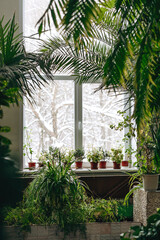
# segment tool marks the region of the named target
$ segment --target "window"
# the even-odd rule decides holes
[[[116,96],[112,93],[107,94],[106,91],[99,91],[94,94],[94,90],[98,87],[98,84],[86,84],[81,85],[77,84],[67,76],[55,76],[56,81],[51,81],[35,93],[34,98],[35,103],[32,104],[25,99],[24,116],[24,120],[25,132],[25,136],[29,136],[30,140],[32,143],[33,159],[37,160],[39,155],[42,150],[48,150],[50,146],[68,148],[72,149],[76,148],[83,147],[85,151],[93,147],[102,147],[109,150],[113,147],[119,146],[123,137],[123,132],[111,130],[110,128],[110,124],[115,124],[123,119],[117,114],[117,110],[123,110],[123,95]],[[24,162],[24,167],[28,166],[26,162]]]

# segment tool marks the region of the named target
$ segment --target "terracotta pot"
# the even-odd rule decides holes
[[[99,168],[101,169],[105,169],[106,167],[106,161],[100,161],[99,164]]]
[[[121,164],[119,162],[119,164],[115,162],[113,162],[113,168],[116,169],[120,169],[121,168]]]
[[[125,160],[123,161],[122,162],[122,166],[124,167],[128,167],[128,162],[129,161]]]
[[[92,162],[90,162],[91,168],[92,169],[98,169],[98,163]]]
[[[75,162],[76,168],[76,169],[81,168],[82,168],[82,161],[78,161],[80,162]]]
[[[33,170],[31,169],[35,169],[36,163],[34,162],[30,162],[28,163],[29,169]]]
[[[145,191],[152,191],[150,192],[155,191],[158,189],[159,175],[157,174],[144,174],[143,177],[143,187]]]

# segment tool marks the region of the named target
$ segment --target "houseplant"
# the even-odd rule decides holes
[[[57,162],[58,164],[60,153],[60,152],[59,148],[50,146],[48,151],[42,151],[39,158],[39,167],[44,167],[42,166],[46,165],[47,162],[52,162],[52,164],[56,163]]]
[[[102,148],[103,158],[101,161],[100,159],[99,166],[100,169],[105,169],[106,167],[106,160],[110,157],[110,153],[106,150],[103,150]]]
[[[75,162],[76,168],[82,168],[82,164],[84,156],[84,152],[85,153],[83,149],[77,148],[79,149],[76,149],[73,153],[74,158],[75,156]]]
[[[121,234],[120,237],[121,240],[130,240],[134,239],[141,240],[159,240],[160,232],[160,209],[158,209],[156,213],[150,216],[147,220],[147,226],[134,226],[129,229],[128,232],[124,233]]]
[[[158,187],[158,183],[159,177],[158,172],[159,174],[159,167],[156,165],[155,160],[155,148],[156,148],[151,136],[147,135],[149,136],[145,136],[145,140],[144,137],[139,144],[137,156],[137,160],[136,165],[138,169],[139,175],[143,176],[142,177],[143,183],[143,187],[145,191],[156,191]]]
[[[28,162],[28,166],[30,170],[31,170],[35,169],[36,165],[36,162],[33,161],[33,150],[31,144],[32,146],[32,143],[31,132],[29,131],[28,130],[25,126],[24,128],[25,134],[25,144],[23,146],[23,156],[27,157]]]
[[[117,148],[117,149],[112,148],[111,151],[111,159],[113,162],[113,168],[116,169],[120,169],[121,167],[121,163],[123,159],[123,155],[122,150],[121,148]]]
[[[91,169],[98,169],[98,163],[101,162],[99,161],[103,159],[103,153],[101,149],[102,148],[95,149],[97,148],[93,148],[92,151],[88,151],[87,155],[87,159],[90,163],[91,165]]]
[[[74,158],[73,160],[74,157],[73,150],[65,149],[62,150],[58,153],[60,154],[59,157],[59,163],[63,165],[65,167],[63,168],[68,167],[69,167],[69,169],[74,162]]]

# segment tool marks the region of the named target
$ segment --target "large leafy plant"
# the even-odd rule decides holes
[[[77,224],[82,223],[85,221],[85,213],[82,209],[81,204],[85,199],[85,194],[83,185],[75,176],[73,172],[69,170],[70,166],[68,165],[64,168],[61,162],[56,166],[49,162],[46,168],[42,169],[40,173],[32,182],[29,186],[25,193],[24,202],[24,207],[29,208],[34,207],[38,209],[42,209],[42,213],[43,212],[47,219],[47,223],[50,224],[57,223],[59,226],[65,233],[78,228],[82,228]]]
[[[47,81],[46,79],[50,77],[49,74],[50,74],[49,69],[45,64],[41,57],[41,55],[37,53],[26,53],[24,45],[24,41],[21,34],[18,33],[18,27],[15,21],[15,15],[5,24],[3,16],[0,20],[0,118],[3,118],[3,106],[8,107],[14,103],[18,105],[19,100],[25,95],[31,97],[34,90],[42,84]],[[0,138],[1,158],[5,157],[9,155],[9,146],[11,143],[11,141],[5,137],[1,135]],[[1,132],[9,132],[10,128],[7,126],[1,126],[0,129]]]
[[[158,210],[156,214],[151,215],[147,220],[147,225],[145,226],[137,226],[131,227],[130,231],[127,233],[121,234],[121,240],[130,240],[134,239],[141,240],[150,240],[154,239],[155,240],[159,240],[160,232],[160,210]]]

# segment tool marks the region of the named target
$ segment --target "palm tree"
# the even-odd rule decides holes
[[[160,7],[159,0],[131,0],[116,0],[114,15],[108,15],[108,7],[113,5],[114,0],[108,1],[105,4],[101,2],[102,8],[99,7],[99,1],[89,0],[84,1],[78,0],[59,1],[50,0],[48,7],[38,23],[39,25],[39,33],[41,33],[48,18],[48,24],[50,25],[50,13],[54,23],[64,35],[65,32],[67,40],[73,38],[74,43],[79,46],[86,43],[83,39],[85,35],[89,39],[95,35],[94,23],[100,20],[100,15],[106,14],[111,21],[108,21],[109,27],[114,19],[115,15],[117,15],[119,19],[119,24],[117,34],[117,36],[107,57],[103,69],[103,83],[101,87],[108,88],[111,83],[120,85],[124,87],[130,87],[134,93],[134,98],[135,102],[134,109],[134,116],[139,130],[147,117],[148,119],[154,111],[158,111],[160,107],[159,95],[160,91],[160,42],[159,38],[160,34]]]
[[[8,89],[17,89],[17,93],[21,98],[23,94],[31,96],[36,87],[40,87],[46,81],[46,77],[50,77],[49,68],[46,66],[41,57],[39,53],[26,53],[24,45],[24,41],[21,34],[17,34],[18,27],[15,21],[15,16],[13,16],[12,20],[9,20],[3,27],[3,17],[0,21],[0,76],[1,84],[0,93],[5,94],[4,87]],[[16,94],[14,99],[18,104]]]
[[[0,118],[3,118],[3,113],[2,106],[9,107],[11,103],[16,103],[18,106],[18,102],[24,95],[31,97],[34,90],[42,85],[50,75],[49,67],[45,65],[45,63],[42,58],[40,54],[36,53],[27,53],[25,50],[24,43],[23,39],[21,35],[17,33],[18,28],[15,22],[15,16],[13,16],[12,20],[10,20],[5,24],[3,24],[3,17],[0,21]],[[4,136],[0,135],[0,150],[1,154],[0,158],[2,159],[9,155],[9,146],[12,142]],[[0,132],[6,132],[10,131],[10,128],[6,126],[0,126]]]

